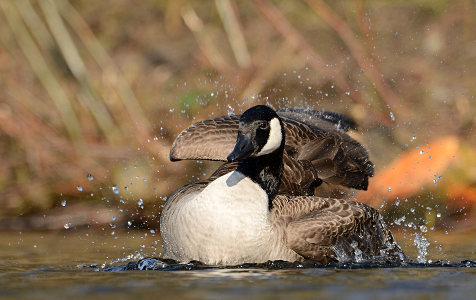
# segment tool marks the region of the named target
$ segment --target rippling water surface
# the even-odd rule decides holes
[[[144,257],[160,257],[161,249],[156,242],[159,237],[143,232],[116,233],[88,232],[28,233],[12,232],[0,234],[0,297],[42,299],[65,298],[126,298],[152,296],[157,297],[224,299],[229,298],[316,298],[391,299],[406,297],[429,299],[465,299],[476,294],[476,232],[454,233],[439,236],[436,232],[429,240],[439,239],[438,245],[431,245],[428,258],[433,261],[425,264],[411,264],[404,266],[365,264],[344,264],[327,267],[277,262],[260,265],[247,265],[234,268],[211,268],[197,264],[179,265],[160,263],[162,270],[124,270],[138,268],[154,261],[139,261]],[[410,256],[416,258],[416,250],[410,241],[397,237]]]

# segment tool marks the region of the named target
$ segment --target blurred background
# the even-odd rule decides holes
[[[370,182],[369,191],[355,194],[356,199],[378,208],[396,229],[409,228],[423,232],[430,230],[446,232],[475,229],[476,223],[476,134],[473,129],[476,122],[476,2],[472,0],[449,1],[435,0],[271,1],[267,0],[239,1],[228,0],[202,1],[119,0],[109,1],[0,0],[0,230],[58,230],[109,225],[157,230],[163,200],[179,186],[209,175],[217,165],[204,162],[169,162],[169,148],[178,133],[196,121],[241,112],[256,104],[267,104],[277,108],[300,107],[340,112],[353,118],[360,126],[352,136],[364,144],[376,166],[376,175]]]

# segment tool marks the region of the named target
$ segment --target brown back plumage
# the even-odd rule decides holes
[[[286,239],[288,247],[306,259],[325,263],[332,262],[375,260],[379,259],[401,261],[406,258],[402,250],[395,241],[392,234],[383,221],[379,213],[374,209],[364,204],[350,200],[323,198],[312,196],[288,197],[279,195],[274,199],[271,215],[275,224],[282,224],[286,229]]]

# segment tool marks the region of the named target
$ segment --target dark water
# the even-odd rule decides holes
[[[159,256],[161,251],[156,236],[142,232],[128,233],[81,232],[27,233],[10,232],[0,234],[0,297],[34,299],[122,298],[167,298],[190,299],[204,298],[208,299],[247,298],[260,299],[293,298],[313,299],[322,298],[379,299],[401,299],[405,297],[413,299],[469,299],[476,294],[476,232],[451,233],[447,236],[427,237],[432,241],[438,238],[439,244],[430,246],[428,258],[432,259],[431,263],[422,264],[412,263],[402,266],[387,264],[339,264],[328,266],[278,262],[256,265],[251,264],[233,268],[217,268],[204,266],[199,264],[175,265],[170,262],[163,263],[157,260],[140,260],[141,256]],[[398,236],[399,241],[411,257],[416,257],[416,247],[410,242]],[[135,269],[154,266],[161,270],[140,271]]]

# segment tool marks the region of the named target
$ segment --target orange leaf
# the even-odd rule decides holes
[[[426,145],[421,146],[409,151],[404,152],[401,156],[395,159],[387,166],[378,172],[374,178],[370,181],[368,192],[363,192],[358,195],[358,200],[362,202],[374,205],[378,205],[385,199],[394,199],[398,197],[402,198],[410,196],[416,193],[423,186],[432,182],[445,171],[457,154],[459,149],[459,140],[454,136],[447,136],[432,141]]]

